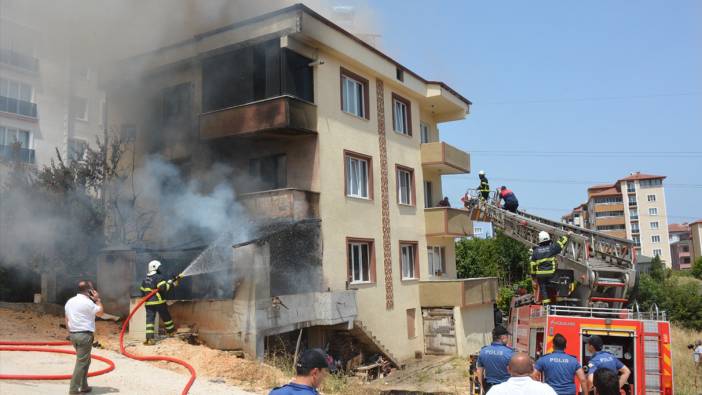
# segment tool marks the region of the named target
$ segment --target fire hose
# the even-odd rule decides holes
[[[127,357],[140,361],[164,361],[179,364],[187,369],[190,373],[190,379],[182,390],[181,395],[187,395],[196,378],[196,373],[193,367],[185,361],[176,358],[165,356],[140,356],[127,352],[124,345],[124,336],[128,324],[130,320],[139,308],[151,297],[159,290],[155,289],[149,294],[142,298],[136,306],[132,310],[123,324],[119,337],[120,352]],[[74,355],[77,353],[73,350],[33,347],[30,346],[59,346],[72,345],[67,341],[43,342],[22,342],[0,341],[0,351],[21,351],[42,352],[57,353]],[[58,375],[4,375],[0,374],[0,380],[58,380],[71,379],[72,374]],[[107,364],[109,366],[104,369],[88,373],[88,377],[92,377],[104,374],[110,372],[115,369],[115,365],[113,361],[101,356],[91,354],[91,358],[98,360]]]

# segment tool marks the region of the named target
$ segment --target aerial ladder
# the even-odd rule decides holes
[[[521,242],[530,247],[538,245],[538,232],[547,231],[554,240],[562,236],[572,232],[564,249],[558,257],[559,272],[571,274],[576,286],[564,300],[575,306],[621,308],[628,304],[630,295],[636,284],[636,272],[635,268],[636,258],[633,241],[615,237],[596,231],[551,220],[522,211],[513,213],[499,207],[499,197],[495,192],[491,192],[490,198],[486,200],[480,198],[478,191],[469,190],[464,199],[464,203],[473,221],[489,222],[507,236]],[[532,295],[525,295],[524,300],[530,299]]]

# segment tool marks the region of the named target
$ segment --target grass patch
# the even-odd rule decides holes
[[[702,339],[702,332],[685,329],[672,325],[671,328],[673,363],[674,389],[676,395],[694,395],[702,393],[702,369],[696,369],[693,362],[692,355],[692,350],[687,349],[687,345],[693,343],[698,339]]]

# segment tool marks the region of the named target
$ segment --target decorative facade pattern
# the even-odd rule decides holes
[[[376,93],[378,125],[378,131],[380,158],[381,185],[382,221],[384,268],[384,273],[386,296],[386,309],[391,310],[394,306],[392,268],[391,241],[389,194],[388,161],[387,154],[387,142],[385,132],[384,90],[384,85],[382,80],[376,78]]]

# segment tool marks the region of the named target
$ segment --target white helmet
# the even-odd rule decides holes
[[[485,171],[484,170],[480,170],[478,174],[481,175],[485,175]]]
[[[148,268],[147,275],[151,275],[156,274],[158,270],[161,265],[161,262],[157,260],[153,260],[149,262],[147,268]]]
[[[545,231],[541,231],[538,236],[538,240],[540,244],[545,242],[550,241],[550,237],[549,233]]]

